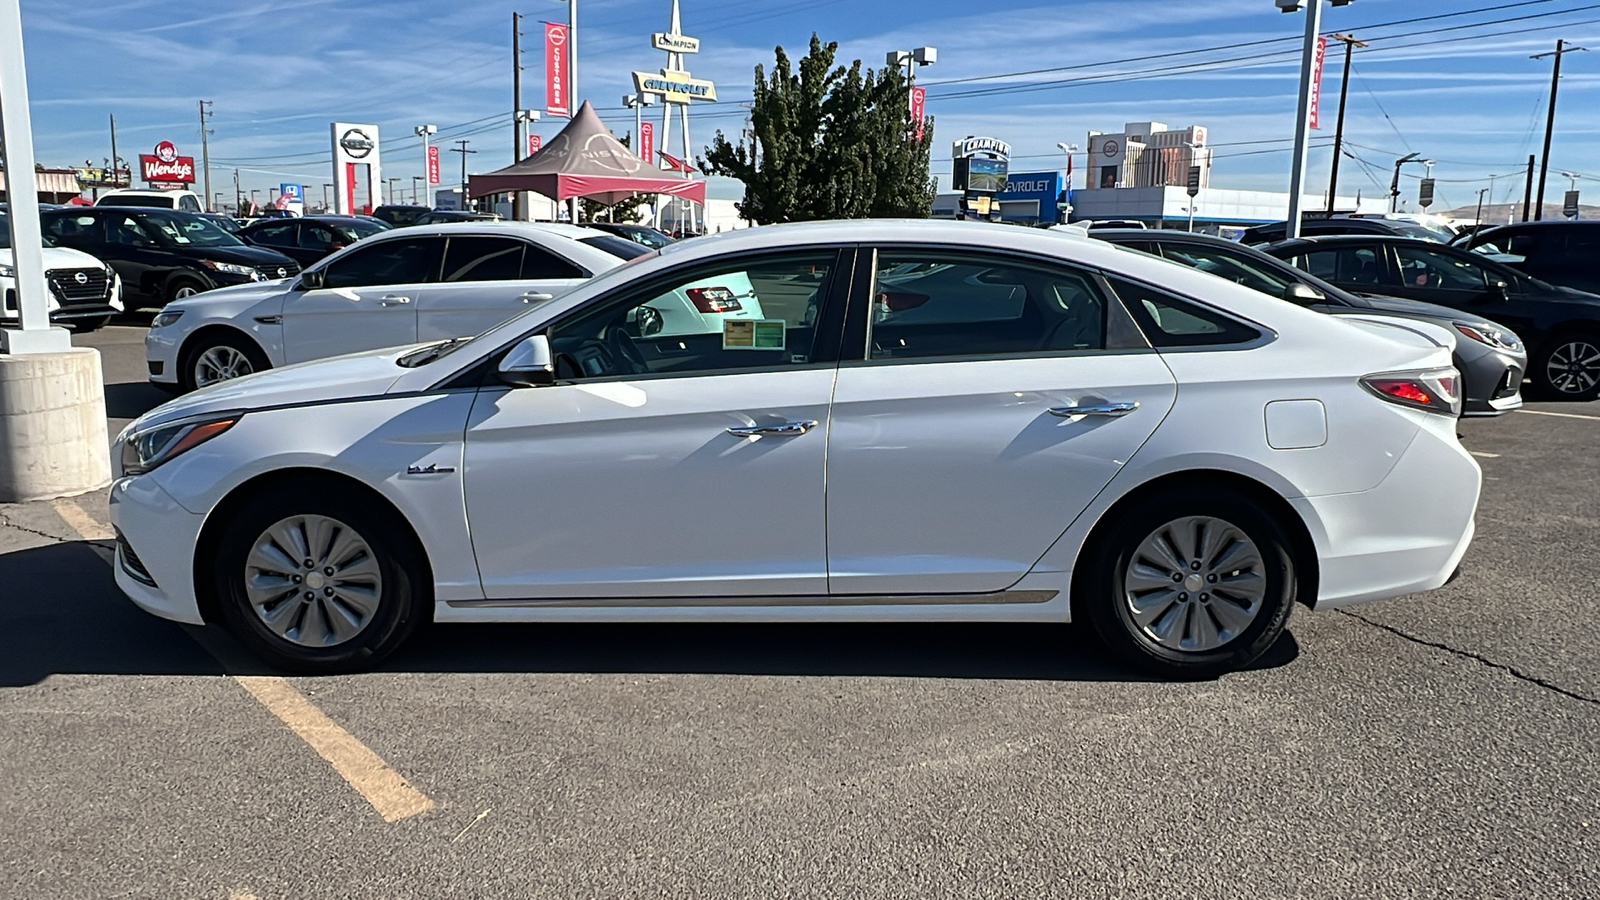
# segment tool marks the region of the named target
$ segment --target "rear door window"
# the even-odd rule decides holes
[[[576,265],[537,245],[527,244],[522,258],[521,279],[530,280],[579,279],[586,277],[586,273]]]
[[[253,230],[251,236],[254,243],[274,247],[296,247],[296,224],[292,222],[265,225]]]
[[[525,243],[514,238],[482,236],[450,237],[445,259],[443,283],[517,280],[521,275]]]
[[[1326,281],[1359,286],[1367,285],[1374,286],[1382,284],[1384,280],[1381,261],[1377,248],[1370,246],[1347,246],[1311,251],[1295,259],[1295,265]]]

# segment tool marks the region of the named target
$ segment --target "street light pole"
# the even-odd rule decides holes
[[[433,179],[433,170],[429,148],[429,137],[437,132],[437,125],[425,124],[414,126],[414,134],[421,138],[422,142],[424,162],[424,172],[430,185],[439,183]]]
[[[1399,180],[1402,166],[1408,162],[1414,161],[1420,154],[1413,152],[1396,160],[1390,190],[1390,208],[1389,212],[1393,213],[1397,211],[1397,203],[1400,192],[1399,187]]]
[[[1065,142],[1058,142],[1056,146],[1064,153],[1066,161],[1064,180],[1065,185],[1064,192],[1066,198],[1064,208],[1058,207],[1058,221],[1064,223],[1070,220],[1070,214],[1072,209],[1071,200],[1073,185],[1073,154],[1079,150],[1079,145]]]
[[[1307,13],[1302,55],[1293,155],[1286,227],[1286,238],[1291,239],[1299,238],[1302,213],[1302,197],[1305,171],[1309,146],[1309,120],[1314,60],[1321,24],[1322,0],[1305,0],[1275,0],[1275,4],[1281,12],[1290,13],[1305,9]],[[1333,6],[1345,6],[1353,0],[1327,0]]]
[[[426,177],[420,176],[412,176],[413,188],[413,194],[412,201],[413,205],[418,205],[418,199],[419,195],[418,184],[419,181],[424,181]]]

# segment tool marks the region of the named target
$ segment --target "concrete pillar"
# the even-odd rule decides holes
[[[111,475],[100,354],[92,348],[79,348],[60,352],[0,355],[0,502],[26,502],[83,494],[109,485]]]

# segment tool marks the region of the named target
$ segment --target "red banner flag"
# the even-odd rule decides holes
[[[542,140],[540,135],[536,134],[529,134],[527,138],[527,156],[532,156],[538,153],[542,145]]]
[[[439,148],[436,146],[429,146],[427,150],[427,183],[430,185],[436,185],[440,184],[440,167]]]
[[[925,87],[912,87],[910,91],[910,113],[914,126],[914,135],[916,140],[921,141],[924,135],[925,105]]]
[[[638,156],[649,165],[654,158],[654,148],[653,123],[645,122],[640,125]]]
[[[1311,129],[1319,129],[1319,121],[1320,91],[1328,38],[1319,36],[1314,50],[1312,73],[1309,98],[1308,124]]]
[[[546,50],[545,70],[546,74],[547,111],[550,115],[569,116],[568,55],[567,43],[569,35],[568,26],[545,22]]]
[[[671,171],[690,173],[695,171],[694,167],[687,162],[679,159],[672,155],[662,151],[659,155],[666,164],[666,168]]]

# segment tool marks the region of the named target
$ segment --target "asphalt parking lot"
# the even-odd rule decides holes
[[[105,495],[0,508],[0,895],[19,898],[674,897],[1595,897],[1600,892],[1600,567],[1600,404],[1530,404],[1527,411],[1461,426],[1487,478],[1475,542],[1458,581],[1430,594],[1315,615],[1298,609],[1285,638],[1253,670],[1194,685],[1146,682],[1106,662],[1086,635],[1071,626],[435,626],[370,675],[283,679],[254,665],[225,637],[146,616],[120,596],[107,565]],[[79,340],[103,350],[111,432],[164,396],[143,382],[142,329],[119,325]]]

